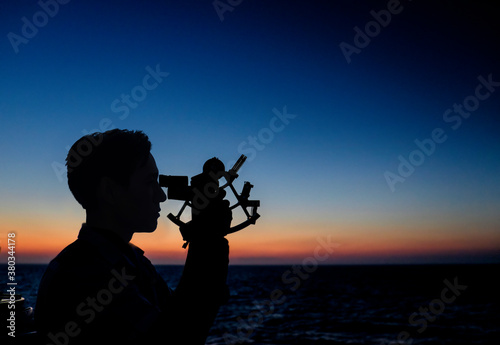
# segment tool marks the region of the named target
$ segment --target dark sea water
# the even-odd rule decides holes
[[[499,289],[497,281],[500,265],[415,265],[393,266],[230,266],[228,281],[231,293],[230,302],[222,307],[206,344],[291,344],[495,344],[500,344]],[[25,296],[27,305],[35,306],[39,281],[46,265],[17,265],[17,292]],[[182,271],[182,266],[156,266],[159,272],[171,287],[175,287]],[[2,291],[6,289],[6,267],[2,265],[0,280]]]

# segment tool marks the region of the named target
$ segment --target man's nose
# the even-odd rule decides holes
[[[158,185],[159,192],[158,197],[159,195],[159,202],[163,202],[166,201],[167,197],[165,193],[162,188]]]

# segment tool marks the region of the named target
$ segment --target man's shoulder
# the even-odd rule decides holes
[[[71,304],[71,301],[76,302],[80,301],[90,294],[95,292],[109,284],[110,279],[114,277],[113,273],[120,272],[113,265],[100,255],[99,250],[87,242],[78,239],[63,249],[50,263],[45,271],[40,284],[41,289],[38,293],[51,295],[55,293],[60,296]]]
[[[81,264],[88,265],[92,260],[97,258],[98,254],[94,247],[90,245],[84,241],[77,239],[72,243],[65,247],[50,263],[55,263],[66,266],[67,265],[73,266],[77,264]]]
[[[51,260],[45,273],[47,279],[52,280],[70,282],[74,283],[84,281],[92,276],[98,277],[101,271],[107,271],[109,268],[105,260],[100,256],[99,252],[95,247],[84,241],[77,239],[72,243],[65,247],[55,258]]]

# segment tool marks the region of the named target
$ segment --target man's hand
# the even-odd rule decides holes
[[[229,209],[230,205],[229,201],[221,199],[217,199],[215,200],[211,200],[209,204],[195,217],[195,222],[206,231],[212,232],[215,234],[225,236],[230,228],[232,219],[232,211]]]
[[[191,241],[199,239],[204,240],[224,237],[228,232],[231,225],[232,217],[232,211],[229,209],[230,205],[229,201],[222,199],[211,199],[208,205],[201,210],[197,210],[199,213],[194,215],[193,220],[189,222],[184,226],[180,228],[181,233],[185,241]]]

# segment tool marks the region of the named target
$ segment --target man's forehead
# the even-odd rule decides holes
[[[157,176],[159,172],[154,158],[150,153],[149,156],[145,164],[141,166],[136,170],[137,174],[144,176],[154,175]]]

